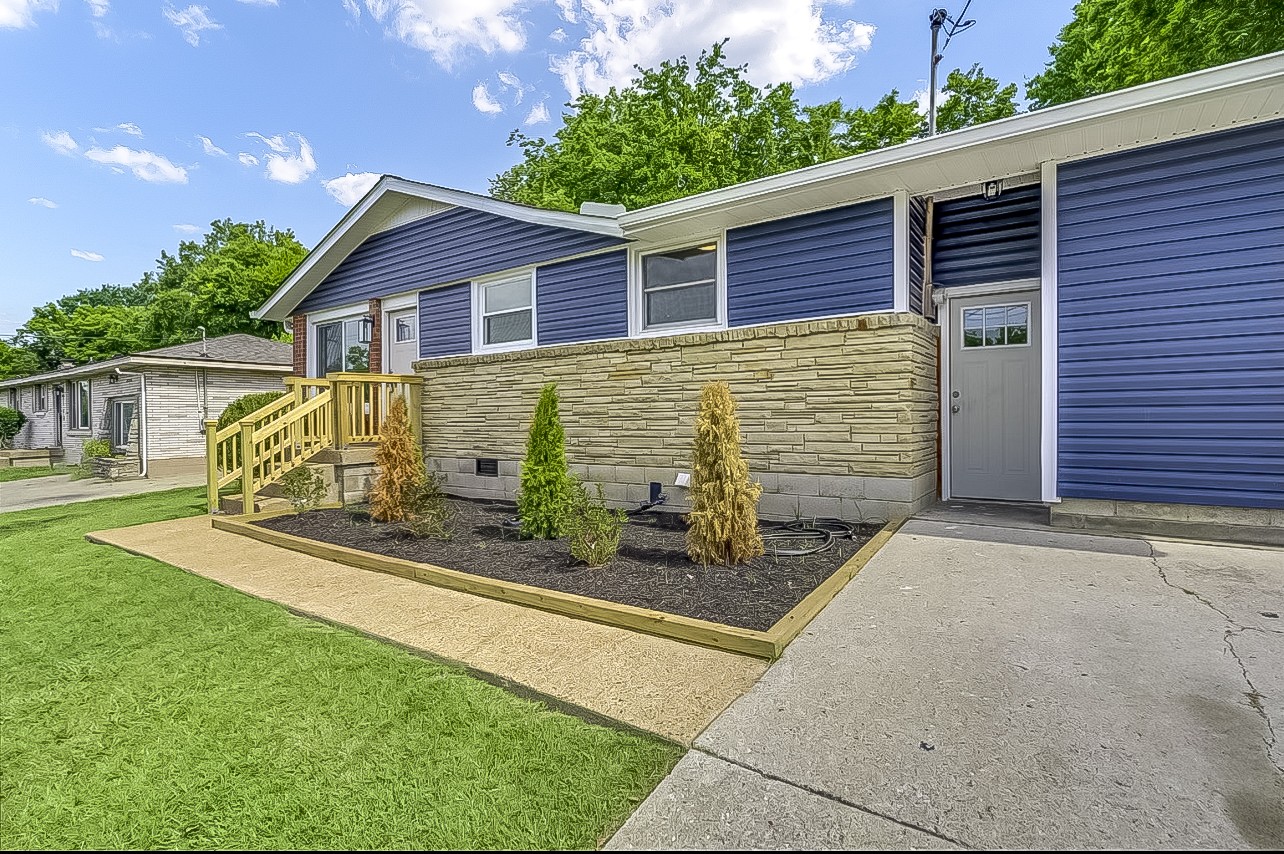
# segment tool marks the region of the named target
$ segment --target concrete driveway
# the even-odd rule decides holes
[[[204,485],[204,478],[200,474],[152,478],[137,478],[113,482],[94,479],[73,480],[67,475],[57,475],[0,483],[0,513],[113,497],[118,497],[156,491]]]
[[[786,652],[751,692],[732,705],[696,740],[694,748],[611,840],[610,848],[706,847],[1281,848],[1284,840],[1284,552],[1054,533],[1041,529],[946,521],[911,520]]]

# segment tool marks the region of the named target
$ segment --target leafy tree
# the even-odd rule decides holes
[[[574,481],[568,470],[565,448],[565,437],[558,413],[558,401],[555,384],[549,383],[543,388],[533,416],[521,472],[517,501],[522,535],[534,538],[555,539],[563,535],[569,506],[573,497]]]
[[[702,565],[738,565],[764,553],[763,541],[757,529],[756,505],[762,489],[761,485],[750,481],[747,463],[742,456],[740,432],[735,401],[726,382],[714,382],[703,386],[696,424],[690,497],[692,507],[687,535],[688,554],[692,560]]]
[[[956,69],[948,74],[943,90],[946,96],[937,111],[937,128],[940,133],[1008,117],[1017,114],[1017,84],[1013,83],[1001,87],[996,78],[985,75],[979,64],[975,64],[966,72]]]
[[[1034,108],[1054,105],[1284,49],[1284,3],[1279,0],[1081,0],[1075,6],[1073,19],[1062,29],[1055,44],[1050,47],[1051,58],[1044,71],[1028,81],[1027,91]]]
[[[19,410],[4,406],[0,406],[0,449],[10,448],[15,438],[27,421],[26,416]]]
[[[26,376],[37,373],[41,370],[41,363],[36,354],[28,350],[16,347],[4,341],[0,341],[0,380]]]
[[[249,311],[260,306],[307,252],[290,231],[273,229],[260,222],[249,224],[226,219],[212,223],[210,232],[200,241],[183,241],[174,256],[163,251],[154,271],[145,272],[138,283],[131,285],[110,284],[83,290],[33,309],[32,318],[17,331],[16,344],[35,358],[40,369],[54,368],[63,360],[84,363],[194,339],[197,326],[204,326],[209,336],[245,332],[271,338],[282,333],[278,325],[249,318]]]
[[[847,108],[839,100],[802,106],[788,82],[760,89],[745,79],[746,67],[727,65],[723,41],[702,52],[693,64],[684,57],[661,63],[657,69],[641,69],[629,86],[600,95],[583,94],[572,103],[552,141],[513,131],[508,144],[520,148],[523,160],[490,181],[493,196],[550,209],[576,210],[583,201],[614,203],[637,208],[907,141],[925,132],[925,121],[914,100],[902,100],[895,89],[871,107]],[[958,72],[955,114],[957,122],[982,121],[1014,111],[1015,84],[1002,88],[975,68],[969,73]]]

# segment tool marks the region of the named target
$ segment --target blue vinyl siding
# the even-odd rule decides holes
[[[1059,491],[1065,497],[1284,508],[1284,123],[1274,122],[1063,165],[1058,177]]]
[[[462,208],[455,208],[370,236],[301,302],[296,311],[311,311],[365,301],[370,298],[384,296],[554,260],[625,243],[622,239],[576,230],[524,222],[486,212]]]
[[[628,305],[627,252],[619,251],[538,267],[536,273],[536,295],[538,339],[539,345],[558,344],[628,336]]]
[[[893,304],[893,254],[892,199],[878,200],[727,231],[726,247],[728,325],[738,326],[815,317],[890,310]]]
[[[471,353],[472,344],[471,283],[461,283],[441,288],[423,291],[419,294],[420,358],[430,358]]]
[[[907,238],[909,242],[908,259],[909,308],[914,313],[923,315],[923,288],[925,269],[925,244],[927,204],[925,197],[911,197],[909,201]]]
[[[932,279],[937,287],[962,286],[1041,277],[1040,209],[1041,205],[1039,184],[1003,189],[997,200],[986,200],[980,195],[934,202],[933,209]]]

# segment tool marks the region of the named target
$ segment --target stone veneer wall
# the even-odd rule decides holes
[[[468,497],[513,498],[533,407],[545,382],[557,382],[571,469],[589,483],[603,483],[608,500],[619,507],[646,499],[649,481],[662,482],[673,507],[688,508],[686,489],[674,486],[676,474],[689,470],[693,424],[703,383],[727,380],[738,402],[744,449],[753,477],[765,486],[758,513],[765,518],[823,516],[873,520],[902,517],[935,500],[938,407],[936,327],[917,315],[889,313],[655,338],[623,340],[419,361],[414,369],[423,376],[423,440],[430,468],[445,473],[447,491]],[[499,477],[477,476],[474,465],[477,457],[499,459]]]

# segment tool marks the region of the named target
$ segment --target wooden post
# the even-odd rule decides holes
[[[207,495],[208,510],[212,513],[218,509],[218,480],[216,435],[217,431],[217,421],[205,420],[206,453]]]
[[[410,407],[410,416],[412,428],[415,438],[419,445],[422,453],[423,441],[422,382],[417,380],[408,383],[408,403]]]
[[[241,470],[242,512],[248,514],[254,512],[253,468],[254,464],[253,437],[254,426],[252,421],[246,420],[240,422],[240,438],[242,455],[241,464]]]
[[[336,378],[331,381],[331,388],[334,432],[334,444],[336,449],[343,449],[347,446],[345,420],[346,410],[350,402],[347,398],[348,383]]]

